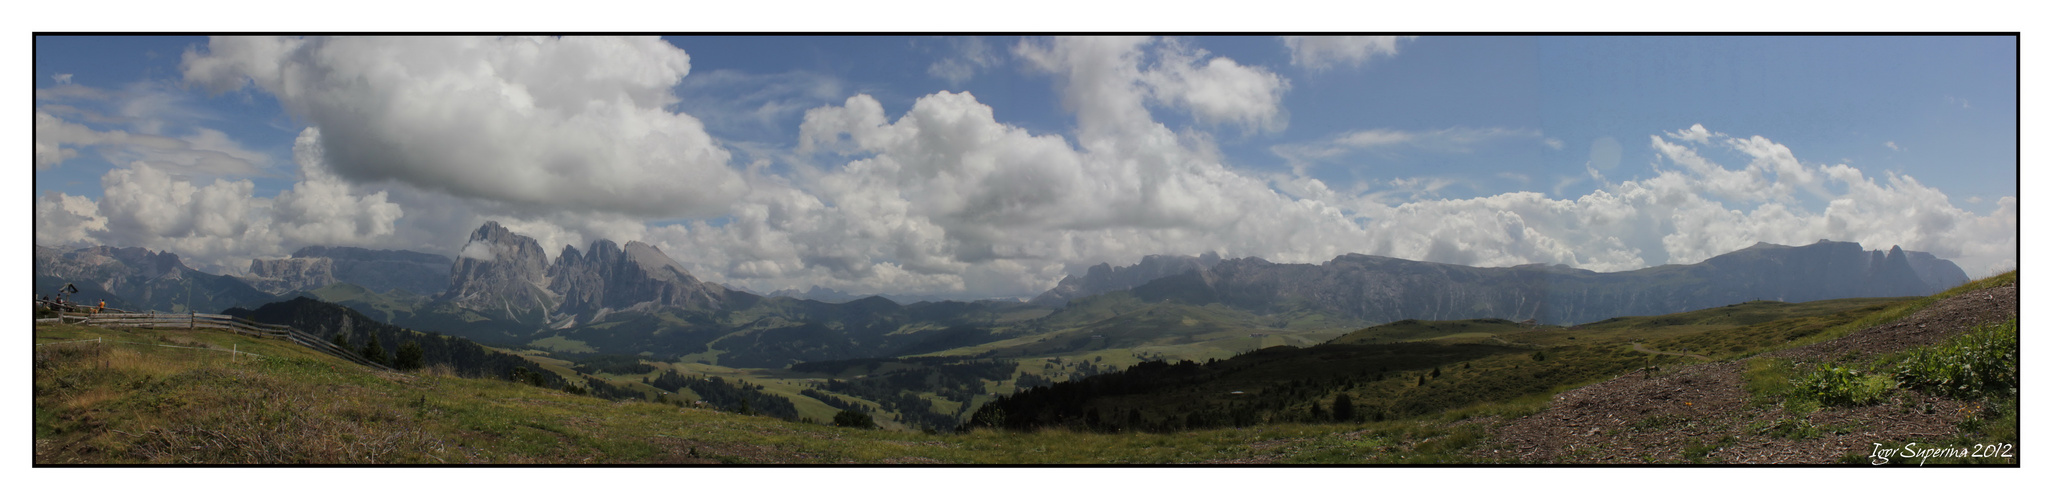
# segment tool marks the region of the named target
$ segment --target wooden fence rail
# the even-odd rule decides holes
[[[333,344],[327,340],[289,326],[262,323],[227,315],[190,313],[184,314],[158,313],[104,312],[96,314],[79,314],[66,312],[55,318],[46,318],[37,320],[53,319],[65,322],[108,327],[135,328],[173,328],[194,329],[203,328],[227,330],[241,334],[261,337],[286,339],[319,352],[342,358],[355,363],[384,370],[393,370],[383,364]]]

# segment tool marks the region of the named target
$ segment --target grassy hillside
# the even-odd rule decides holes
[[[381,322],[393,323],[397,320],[408,318],[428,302],[429,297],[416,294],[400,289],[394,289],[385,293],[374,292],[356,284],[344,282],[337,282],[321,288],[304,292],[304,294],[325,302],[335,303],[353,309]]]
[[[615,402],[498,380],[461,378],[442,373],[382,374],[284,343],[213,331],[158,330],[130,331],[59,325],[38,327],[35,365],[34,455],[37,464],[362,463],[903,463],[1152,463],[1226,461],[1333,446],[1337,426],[1298,426],[1171,435],[980,432],[956,435],[849,429],[647,402]],[[263,357],[241,356],[201,348],[233,349]],[[101,342],[56,343],[99,338]]]
[[[1373,421],[1428,415],[1466,406],[1535,397],[1647,367],[1700,362],[1699,357],[1657,353],[1642,346],[1648,342],[1690,342],[1685,346],[1716,347],[1719,355],[1779,345],[1879,312],[1904,299],[1846,299],[1799,304],[1762,301],[1663,316],[1618,318],[1574,327],[1532,327],[1501,320],[1401,321],[1360,330],[1310,348],[1276,347],[1213,362],[1147,363],[1113,374],[1071,381],[998,399],[972,417],[971,424],[1023,430],[1050,427],[1081,429],[1165,431],[1284,422]],[[1351,411],[1339,415],[1335,405],[1348,405]]]
[[[1584,359],[1662,360],[1675,373],[1722,365],[1704,360],[1632,351],[1629,341],[1667,349],[1686,343],[1722,358],[1735,356],[1711,348],[1723,344],[1778,354],[1870,345],[1877,332],[1918,329],[1894,320],[1924,318],[1948,301],[1918,299],[1896,303],[1817,305],[1836,314],[1771,319],[1751,325],[1669,335],[1662,330],[1695,326],[1674,317],[1629,319],[1601,329],[1504,333],[1507,344],[1429,340],[1342,346],[1325,354],[1436,349],[1459,356],[1481,348],[1506,350],[1460,361],[1427,359],[1440,374],[1418,367],[1378,382],[1335,383],[1313,379],[1275,388],[1277,394],[1292,392],[1331,411],[1330,398],[1344,392],[1366,406],[1381,389],[1404,398],[1431,393],[1480,395],[1468,403],[1442,399],[1433,412],[1336,422],[1284,418],[1239,428],[1114,432],[1053,428],[1031,433],[984,429],[954,435],[848,429],[643,401],[612,401],[499,380],[460,378],[445,372],[379,373],[289,344],[213,331],[153,330],[125,331],[65,325],[38,325],[34,366],[34,455],[37,463],[999,463],[1435,463],[1603,461],[1605,440],[1675,428],[1729,433],[1663,444],[1674,449],[1630,460],[1736,462],[1757,460],[1769,451],[1806,449],[1863,437],[1868,422],[1923,418],[1945,426],[1917,431],[1915,441],[1945,445],[2017,441],[2016,398],[2000,378],[1961,392],[1913,385],[1881,392],[1879,402],[1867,402],[1862,375],[1839,385],[1821,365],[1803,368],[1766,362],[1742,375],[1741,402],[1729,408],[1736,424],[1658,412],[1616,428],[1569,429],[1554,414],[1682,404],[1628,399],[1596,402],[1585,389],[1573,393],[1590,407],[1570,408],[1553,403],[1562,390],[1578,386],[1592,390],[1627,382],[1651,387],[1694,380],[1687,376],[1610,379],[1615,374],[1594,370],[1598,384],[1568,382],[1523,394],[1486,394],[1494,388]],[[1857,371],[1900,370],[1909,381],[1949,380],[1945,366],[2015,358],[2016,327],[2001,325],[1911,350],[1829,358],[1825,363]],[[1555,441],[1518,441],[1507,431],[1533,428],[1570,433],[1585,453],[1528,459],[1525,446],[1561,446]],[[1201,368],[1238,366],[1210,382],[1268,370],[1288,371],[1288,364],[1225,361]],[[2016,280],[2010,274],[1950,291],[1954,297]],[[1287,358],[1321,350],[1279,348],[1252,356]],[[1945,459],[1932,462],[2014,463],[2013,459]],[[1859,462],[1861,450],[1824,450]],[[1306,404],[1281,411],[1288,414],[1313,415]],[[1700,319],[1742,311],[1696,311]],[[1422,375],[1431,391],[1417,390],[1412,375]],[[1538,348],[1524,345],[1556,338],[1561,344]],[[1893,447],[1906,442],[1883,436],[1877,441]],[[1333,356],[1327,363],[1341,366],[1349,356]]]

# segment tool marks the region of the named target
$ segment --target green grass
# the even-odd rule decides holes
[[[1308,438],[1329,433],[1329,427],[1286,427],[1252,431],[1215,431],[1173,435],[1064,433],[981,433],[929,436],[899,432],[843,429],[640,402],[613,402],[494,380],[466,379],[428,373],[381,375],[286,344],[205,331],[132,332],[84,327],[39,327],[39,341],[50,342],[82,338],[198,345],[232,344],[268,357],[231,359],[226,353],[108,343],[62,344],[37,349],[34,434],[38,463],[595,463],[686,462],[753,463],[1170,463],[1246,457],[1250,440]]]
[[[2009,397],[1968,403],[1952,408],[1937,408],[1933,410],[1966,414],[1970,416],[1955,427],[1954,433],[1941,437],[1910,442],[1892,440],[1874,444],[1874,448],[1845,456],[1843,462],[1875,465],[1916,466],[1930,464],[1981,464],[1988,465],[2017,464],[2019,436],[2018,398]],[[1877,457],[1877,449],[1894,450],[1893,456]],[[1923,456],[1902,456],[1919,454],[1920,449]]]
[[[1625,342],[1679,341],[1734,331],[1731,325],[1639,319],[1619,320],[1575,330],[1509,332],[1506,346],[1409,344],[1411,348],[1475,349],[1544,346],[1547,361],[1533,361],[1529,347],[1404,370],[1376,383],[1341,386],[1356,402],[1417,400],[1437,409],[1408,418],[1345,424],[1274,421],[1254,426],[1165,433],[1011,432],[984,430],[961,434],[925,435],[908,432],[845,429],[646,402],[615,402],[495,380],[464,379],[430,371],[405,374],[378,373],[282,342],[213,331],[112,330],[66,325],[41,325],[34,330],[37,344],[82,339],[108,341],[39,346],[33,363],[35,463],[980,463],[1185,463],[1246,461],[1288,463],[1474,463],[1491,418],[1512,419],[1542,411],[1555,393],[1634,368],[1649,356],[1631,351]],[[1953,433],[1929,441],[1943,446],[2015,445],[2018,431],[2016,398],[1992,397],[1945,410],[1971,414]],[[1782,360],[1746,359],[1747,388],[1760,399],[1788,398],[1802,370]],[[1879,324],[1870,315],[1912,313],[1890,304],[1864,318],[1844,315],[1876,304],[1813,304],[1827,319],[1777,324],[1774,329],[1817,330],[1801,340],[1855,323]],[[1840,431],[1814,425],[1806,416],[1816,408],[1795,397],[1786,414],[1743,430],[1747,434],[1799,439]],[[771,392],[794,391],[804,381],[777,372],[667,363],[731,377],[745,372]],[[1701,462],[1736,437],[1727,435],[1687,443],[1682,459]],[[1862,365],[1858,383],[1916,356],[1907,353]],[[230,348],[264,357],[240,357],[218,351],[158,346]],[[1414,377],[1436,366],[1442,373],[1420,389]],[[2015,463],[1998,457],[1933,463]],[[1330,391],[1305,400],[1332,401]],[[1640,421],[1638,425],[1657,426],[1672,422]]]
[[[2013,320],[2003,324],[1981,326],[1937,345],[1918,348],[1849,364],[1826,363],[1797,368],[1788,360],[1755,357],[1747,360],[1746,383],[1758,402],[1785,397],[1794,411],[1822,405],[1866,405],[1882,399],[1885,393],[1898,387],[1913,388],[1940,395],[1970,399],[2015,397],[2020,357],[2018,323]],[[1864,313],[1847,322],[1823,327],[1806,323],[1801,327],[1781,326],[1788,331],[1789,340],[1771,348],[1797,347],[1842,337],[1853,332],[1900,320],[1945,298],[1984,289],[2017,284],[2017,272],[2013,271],[1959,286],[1939,294],[1845,312],[1833,317],[1842,318],[1849,314]]]
[[[87,338],[186,346],[232,346],[268,357],[232,359],[227,353],[109,343],[56,344],[37,348],[34,431],[37,463],[712,463],[1183,463],[1248,460],[1288,463],[1452,463],[1481,440],[1482,428],[1450,426],[1439,420],[1360,424],[1290,424],[1174,433],[1000,432],[930,435],[882,430],[852,430],[644,402],[614,402],[495,380],[467,379],[432,373],[380,374],[283,343],[209,331],[128,331],[70,326],[38,327],[39,343]]]
[[[527,345],[553,352],[562,353],[591,353],[597,351],[584,342],[570,339],[557,335],[534,340]]]
[[[1794,367],[1792,362],[1784,358],[1754,357],[1746,360],[1746,366],[1744,374],[1748,390],[1757,402],[1787,395],[1793,386],[1791,380]]]
[[[351,283],[339,282],[306,292],[322,301],[346,305],[380,321],[390,322],[397,318],[414,314],[420,307],[428,302],[428,297],[397,289],[384,293],[373,291]]]

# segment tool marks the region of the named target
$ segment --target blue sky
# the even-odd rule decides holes
[[[1935,252],[1977,276],[2016,266],[2017,46],[2013,37],[1430,37],[1366,40],[1217,36],[1124,40],[993,37],[736,37],[626,40],[211,40],[200,37],[38,37],[35,44],[37,244],[116,244],[175,251],[197,265],[226,272],[315,243],[457,253],[476,224],[495,219],[556,249],[598,238],[652,241],[702,277],[764,291],[820,285],[847,291],[974,297],[1030,295],[1096,262],[1127,264],[1148,253],[1220,253],[1313,263],[1351,252],[1493,267],[1543,261],[1607,271],[1697,260],[1764,241],[1801,245],[1823,238]]]

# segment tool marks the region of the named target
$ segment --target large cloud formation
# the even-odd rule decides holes
[[[811,110],[800,130],[802,151],[832,151],[851,159],[773,195],[767,187],[738,204],[731,223],[662,227],[650,234],[703,259],[701,271],[763,289],[819,283],[856,291],[960,292],[969,295],[1028,295],[1091,262],[1131,262],[1148,253],[1195,253],[1210,250],[1287,262],[1319,262],[1347,251],[1480,266],[1556,263],[1606,271],[1695,262],[1759,242],[1799,245],[1826,238],[1884,248],[1898,244],[1956,259],[1973,274],[2014,266],[2015,199],[2006,197],[1994,213],[1980,217],[1950,205],[1941,194],[1897,173],[1875,181],[1849,165],[1802,165],[1787,147],[1760,137],[1728,138],[1697,126],[1647,139],[1669,166],[1650,179],[1606,183],[1583,197],[1562,200],[1524,191],[1470,199],[1430,199],[1388,204],[1380,192],[1339,192],[1308,176],[1252,173],[1225,166],[1204,134],[1176,133],[1152,117],[1155,108],[1202,114],[1190,101],[1163,97],[1161,60],[1186,68],[1217,65],[1194,60],[1181,46],[1139,39],[1063,39],[1020,44],[1014,55],[1051,75],[1078,124],[1073,137],[1038,135],[993,120],[993,111],[969,94],[941,92],[919,99],[902,117],[887,118],[877,100],[859,95],[838,106]],[[1544,139],[1535,131],[1449,129],[1434,131],[1369,130],[1345,134],[1330,141],[1335,148],[1370,148],[1393,144],[1456,149],[1480,136]],[[1731,170],[1706,159],[1698,147],[1749,158],[1747,166]],[[1804,200],[1823,200],[1823,212],[1804,210]]]
[[[1281,99],[1290,83],[1268,69],[1213,56],[1179,41],[1138,38],[1065,38],[1025,41],[1011,47],[1009,59],[1048,77],[1074,119],[1073,131],[1037,132],[996,120],[999,112],[967,92],[932,92],[893,116],[878,99],[861,93],[806,112],[789,149],[772,155],[789,169],[729,169],[721,146],[689,117],[661,110],[687,59],[665,43],[636,40],[223,40],[188,58],[188,77],[224,90],[252,82],[312,124],[293,147],[300,183],[272,198],[254,197],[246,181],[194,182],[144,160],[105,175],[103,200],[47,192],[36,201],[38,243],[142,244],[228,267],[309,244],[349,244],[456,254],[467,233],[488,217],[539,240],[550,253],[597,238],[654,242],[702,278],[762,291],[820,285],[848,292],[965,297],[1031,296],[1096,262],[1131,263],[1148,254],[1217,252],[1287,262],[1321,262],[1348,252],[1480,266],[1556,263],[1603,271],[1691,263],[1760,242],[1797,245],[1828,239],[1930,251],[1980,275],[2016,266],[2016,198],[2004,196],[1990,214],[1969,213],[1914,178],[1890,171],[1874,177],[1850,165],[1803,162],[1794,149],[1761,136],[1730,136],[1698,125],[1645,137],[1659,160],[1652,177],[1617,181],[1591,170],[1595,190],[1570,199],[1523,191],[1466,199],[1440,198],[1418,178],[1339,189],[1298,171],[1255,170],[1228,164],[1211,136],[1220,129],[1262,134],[1288,126]],[[1452,151],[1493,140],[1547,141],[1543,131],[1482,128],[1415,130],[1372,128],[1273,151],[1293,162],[1340,162],[1345,153],[1400,147]],[[604,177],[625,172],[692,179],[679,186],[655,178],[629,187]],[[585,160],[552,162],[521,155],[550,153],[593,155]],[[1192,126],[1173,130],[1156,113],[1187,115]],[[534,67],[580,67],[576,75],[534,75]],[[653,199],[632,199],[632,189],[658,193]]]
[[[685,52],[656,38],[503,38],[435,37],[308,38],[224,37],[211,40],[205,50],[189,50],[182,61],[186,79],[222,93],[252,85],[277,98],[288,112],[320,128],[329,167],[342,178],[360,182],[391,180],[463,197],[502,202],[538,213],[551,211],[606,212],[658,217],[717,215],[746,187],[738,173],[727,166],[730,156],[694,117],[664,110],[676,100],[671,90],[691,69]]]
[[[404,211],[382,191],[359,195],[364,190],[332,176],[320,162],[319,131],[307,128],[295,143],[294,155],[300,165],[300,180],[271,199],[255,195],[253,181],[217,179],[205,185],[144,160],[108,172],[99,179],[105,196],[99,201],[52,191],[37,198],[36,243],[40,245],[91,245],[140,246],[177,253],[197,268],[218,272],[241,272],[253,257],[276,257],[307,245],[386,245]]]

